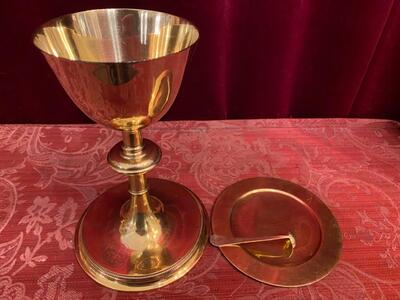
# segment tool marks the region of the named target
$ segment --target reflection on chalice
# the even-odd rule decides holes
[[[138,291],[161,287],[183,276],[195,265],[202,253],[207,240],[208,232],[206,214],[200,201],[192,192],[180,184],[166,180],[145,177],[146,173],[155,167],[161,158],[160,148],[152,141],[142,138],[141,129],[158,120],[168,111],[176,96],[182,80],[190,48],[198,40],[198,31],[192,24],[181,18],[169,14],[152,11],[129,9],[100,9],[70,14],[52,20],[42,25],[34,34],[34,43],[42,52],[63,87],[74,102],[84,113],[97,122],[122,131],[122,141],[113,147],[108,155],[108,162],[114,170],[128,176],[128,181],[108,190],[92,202],[83,215],[78,225],[75,237],[75,250],[77,258],[84,271],[97,282],[113,289],[128,291]]]

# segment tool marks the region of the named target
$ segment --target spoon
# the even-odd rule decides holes
[[[250,250],[249,251],[258,258],[290,258],[296,245],[294,236],[290,233],[289,233],[285,235],[263,236],[254,238],[232,237],[233,238],[217,235],[210,235],[210,242],[213,246],[220,247],[240,247],[240,245],[243,245],[255,243],[283,240],[282,251],[282,255],[271,255],[266,253],[262,251]]]

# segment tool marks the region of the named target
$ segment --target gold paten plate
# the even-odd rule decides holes
[[[262,236],[272,236],[290,233],[294,236],[296,243],[293,253],[290,257],[279,257],[282,252],[282,241],[249,243],[238,246],[219,247],[223,254],[235,267],[248,276],[267,284],[285,287],[296,287],[311,284],[321,279],[327,275],[339,260],[342,246],[342,238],[339,226],[334,216],[327,206],[315,195],[306,189],[294,183],[276,178],[257,177],[243,180],[235,183],[225,189],[218,197],[215,203],[212,214],[212,229],[214,235],[230,238],[256,238]]]

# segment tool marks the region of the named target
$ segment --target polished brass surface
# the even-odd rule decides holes
[[[160,12],[129,9],[100,9],[67,15],[52,20],[42,25],[34,34],[34,43],[42,52],[69,96],[84,113],[95,121],[114,128],[128,131],[146,126],[162,117],[172,105],[181,84],[190,46],[196,42],[199,36],[197,29],[187,21],[181,18]]]
[[[183,50],[191,46],[199,37],[197,29],[188,21],[180,17],[161,12],[135,9],[97,9],[65,15],[51,20],[42,25],[34,34],[34,44],[41,50],[53,56],[63,58],[71,61],[101,63],[120,63],[135,62],[158,59]]]
[[[125,291],[141,291],[161,287],[183,276],[193,267],[200,257],[207,242],[208,232],[208,220],[202,204],[192,192],[183,186],[167,180],[148,178],[149,192],[144,194],[148,198],[143,202],[128,192],[129,183],[123,183],[108,190],[92,202],[80,220],[75,237],[75,250],[79,263],[92,279],[101,284],[113,289]]]
[[[259,243],[275,241],[281,241],[281,246],[276,247],[281,250],[281,253],[276,254],[259,251],[253,251],[252,254],[260,258],[262,257],[277,258],[289,258],[292,256],[294,249],[296,245],[295,239],[293,235],[289,233],[290,234],[282,235],[268,236],[253,238],[228,238],[223,236],[215,235],[210,235],[210,242],[213,246],[218,247],[239,247],[242,245]]]
[[[230,245],[236,245],[256,243],[263,242],[281,240],[285,243],[289,242],[292,246],[294,248],[296,244],[295,239],[293,235],[289,233],[284,235],[266,236],[254,238],[228,238],[223,236],[213,235],[210,236],[210,243],[215,246],[220,247]]]
[[[318,197],[299,185],[284,180],[273,178],[256,177],[243,180],[235,183],[225,189],[218,197],[214,205],[212,216],[212,228],[213,234],[224,238],[227,243],[239,241],[241,245],[220,248],[225,257],[237,268],[245,274],[255,279],[268,284],[286,287],[293,287],[307,285],[317,281],[328,275],[339,259],[342,246],[342,236],[336,219],[328,208]],[[295,238],[295,246],[289,256],[282,255],[286,251],[281,239],[271,240],[266,237],[284,237],[281,232],[289,232]],[[242,243],[247,240],[251,243]]]
[[[198,40],[198,30],[189,22],[181,18],[161,12],[131,9],[99,9],[62,16],[44,24],[34,33],[34,43],[42,52],[64,89],[77,106],[94,121],[122,131],[122,142],[113,147],[107,157],[109,164],[115,171],[128,176],[128,182],[110,189],[91,203],[78,225],[75,240],[75,248],[77,259],[87,274],[99,283],[111,288],[126,291],[138,291],[160,287],[179,278],[189,271],[201,256],[208,235],[206,213],[197,197],[185,187],[169,181],[153,179],[147,180],[145,174],[156,166],[161,158],[161,150],[154,142],[142,138],[140,129],[160,119],[168,110],[174,101],[182,80],[190,47]]]

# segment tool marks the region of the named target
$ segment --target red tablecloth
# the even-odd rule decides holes
[[[143,293],[119,293],[99,286],[86,276],[75,261],[72,239],[76,223],[88,203],[105,190],[124,179],[108,167],[105,158],[109,148],[121,139],[117,132],[93,125],[48,126],[14,125],[0,126],[0,299],[106,299],[167,298],[181,299],[191,297],[219,299],[226,298],[301,298],[324,299],[328,298],[375,299],[400,297],[400,124],[392,121],[343,119],[315,120],[263,120],[196,122],[161,122],[146,129],[144,135],[158,143],[163,151],[162,161],[151,176],[172,179],[185,185],[197,193],[209,211],[217,194],[226,186],[240,179],[260,175],[279,177],[299,183],[320,196],[336,215],[343,234],[344,244],[341,260],[331,274],[321,281],[308,287],[287,289],[268,286],[246,277],[229,264],[216,248],[208,246],[201,260],[189,274],[175,283],[160,289]]]

